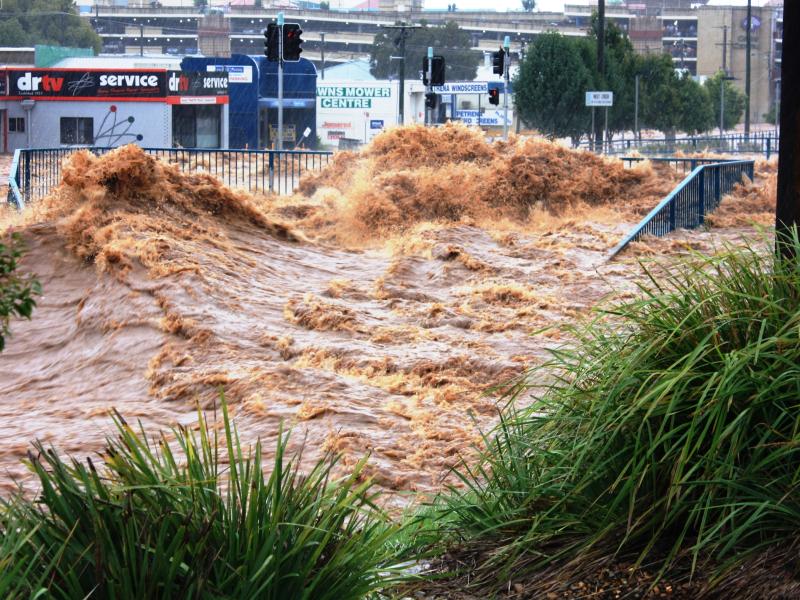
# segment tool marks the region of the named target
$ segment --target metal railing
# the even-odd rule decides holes
[[[663,163],[668,164],[676,170],[685,173],[693,171],[698,165],[709,164],[714,164],[722,162],[730,162],[734,159],[709,158],[687,157],[619,157],[627,167],[631,167],[635,163],[645,161],[649,161],[653,163]]]
[[[779,150],[779,137],[773,132],[758,132],[747,135],[741,134],[733,134],[718,136],[697,136],[677,138],[644,138],[640,140],[634,138],[624,139],[617,139],[606,142],[604,149],[605,154],[617,154],[630,152],[634,150],[642,154],[671,154],[679,151],[686,152],[711,152],[727,154],[758,154],[763,155],[768,159]],[[582,141],[580,147],[591,147],[591,141]]]
[[[229,187],[244,189],[252,193],[269,193],[290,194],[305,174],[319,170],[328,164],[332,152],[299,150],[287,151],[261,150],[235,150],[164,148],[143,148],[144,152],[177,166],[184,172],[208,172]],[[80,148],[56,148],[52,149],[24,149],[15,151],[9,178],[8,201],[21,209],[27,204],[48,195],[61,181],[63,160]],[[115,148],[91,147],[86,149],[101,156]]]
[[[639,239],[644,235],[663,236],[679,228],[694,228],[703,224],[705,215],[716,208],[724,195],[729,193],[745,174],[752,180],[754,175],[754,160],[741,160],[699,165],[664,199],[612,250],[609,259],[613,258],[631,242]]]

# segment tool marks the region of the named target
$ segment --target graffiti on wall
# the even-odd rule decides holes
[[[116,105],[111,105],[108,112],[102,120],[94,137],[95,145],[102,146],[111,147],[130,142],[140,141],[144,138],[142,134],[131,131],[135,122],[135,117],[120,118],[119,112]]]

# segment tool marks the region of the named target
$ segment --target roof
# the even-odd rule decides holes
[[[52,65],[55,68],[107,68],[111,69],[120,68],[159,68],[180,70],[182,57],[167,55],[103,55],[92,57],[72,57],[63,59]]]
[[[355,60],[330,67],[326,67],[324,81],[321,76],[321,70],[318,78],[318,82],[339,81],[375,81],[376,79],[370,72],[370,63],[367,58]]]

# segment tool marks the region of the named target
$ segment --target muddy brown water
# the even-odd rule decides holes
[[[618,212],[599,210],[585,214],[512,227],[489,223],[424,224],[402,233],[403,243],[374,244],[358,251],[302,239],[286,239],[244,213],[223,218],[212,209],[185,214],[164,199],[150,206],[140,193],[110,204],[108,171],[90,185],[75,184],[57,201],[70,206],[17,226],[28,246],[23,268],[36,273],[45,289],[31,321],[15,321],[0,365],[0,494],[31,480],[20,462],[36,437],[78,458],[96,455],[113,429],[109,414],[113,407],[130,421],[140,420],[148,430],[197,422],[197,406],[212,414],[223,389],[244,442],[262,438],[269,454],[274,448],[280,423],[292,428],[292,451],[304,446],[304,460],[312,461],[329,448],[341,453],[344,468],[369,455],[367,473],[401,505],[415,492],[436,492],[460,456],[470,456],[483,431],[497,421],[498,398],[490,389],[520,374],[563,341],[556,325],[577,320],[608,295],[631,295],[636,278],[635,255],[609,264],[606,253],[634,221]],[[151,187],[201,197],[207,183],[172,174],[171,188],[157,181]],[[688,234],[696,245],[709,246],[720,234]],[[657,252],[672,253],[682,244],[674,243]],[[182,235],[181,229],[202,231],[202,235]]]

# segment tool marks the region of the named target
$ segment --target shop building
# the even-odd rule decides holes
[[[132,143],[150,147],[227,147],[228,131],[228,73],[176,71],[163,69],[29,68],[23,67],[0,69],[0,151],[9,152],[19,148],[37,147],[44,148],[92,145],[109,147]]]

